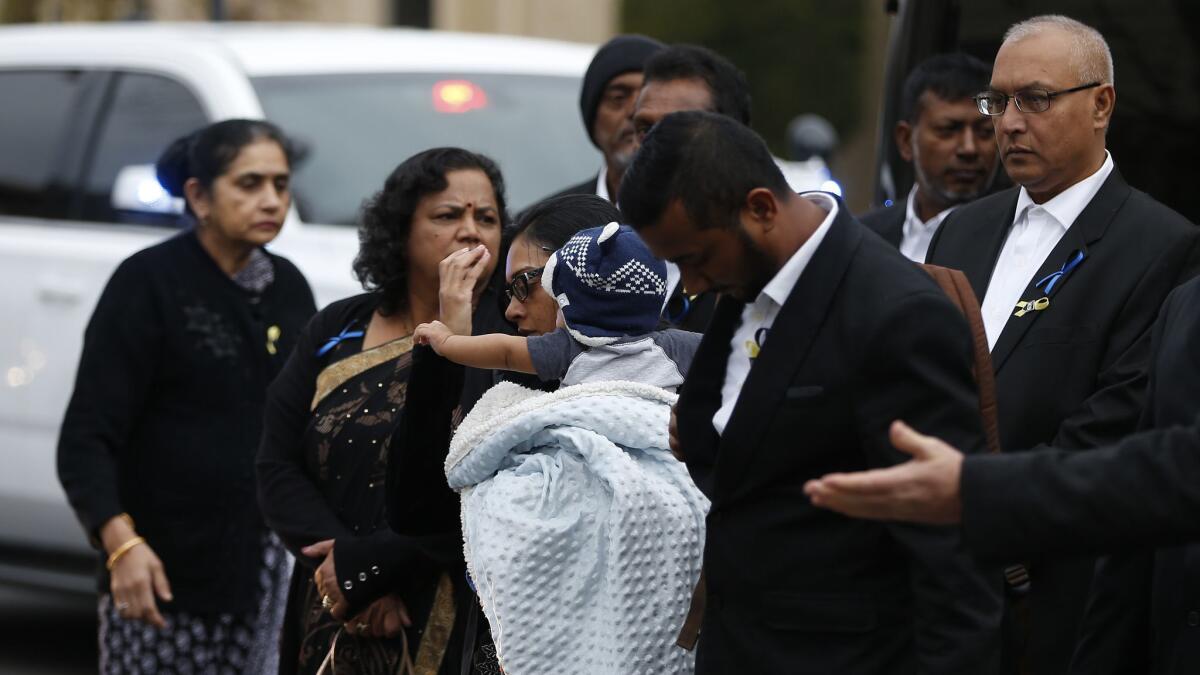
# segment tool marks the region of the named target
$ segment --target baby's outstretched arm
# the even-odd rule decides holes
[[[414,333],[414,343],[430,345],[440,355],[456,363],[475,368],[505,370],[534,374],[535,371],[525,337],[496,334],[473,336],[456,335],[439,320],[419,325]]]

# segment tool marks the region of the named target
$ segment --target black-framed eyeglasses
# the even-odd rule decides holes
[[[532,284],[536,282],[543,274],[544,268],[532,269],[516,274],[511,282],[505,286],[505,298],[510,302],[514,298],[520,302],[525,302],[529,296]]]
[[[1015,103],[1017,109],[1023,113],[1040,113],[1049,109],[1052,99],[1059,96],[1101,86],[1102,82],[1092,82],[1086,84],[1058,91],[1049,91],[1038,88],[1024,89],[1009,95],[996,91],[986,91],[976,95],[974,99],[981,114],[988,116],[1001,116],[1005,112],[1008,100],[1012,99]]]

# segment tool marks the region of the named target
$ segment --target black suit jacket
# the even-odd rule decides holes
[[[567,187],[546,197],[546,199],[567,195],[576,195],[580,194],[585,195],[596,195],[597,175],[593,175],[579,183]]]
[[[1191,280],[1171,293],[1155,326],[1147,420],[1160,426],[1127,437],[1118,444],[1084,453],[1055,449],[1042,452],[969,456],[964,460],[961,479],[962,525],[967,547],[984,559],[1036,553],[1096,553],[1180,544],[1200,540],[1200,382],[1200,364],[1195,346],[1200,340],[1200,280]]]
[[[1200,542],[1152,551],[1127,550],[1101,559],[1096,568],[1088,608],[1072,668],[1073,673],[1117,673],[1192,674],[1200,672]],[[1200,408],[1200,294],[1200,280],[1193,280],[1175,290],[1168,299],[1153,330],[1150,378],[1143,427],[1156,428],[1188,423]]]
[[[972,341],[964,318],[926,274],[866,230],[840,206],[838,216],[776,318],[769,337],[749,373],[723,436],[711,424],[719,405],[731,341],[745,305],[722,297],[681,392],[677,410],[681,444],[692,475],[712,500],[704,555],[708,595],[697,660],[697,673],[990,673],[998,657],[1001,604],[996,571],[983,571],[962,552],[956,529],[867,522],[814,507],[803,492],[804,481],[835,471],[853,471],[905,461],[887,440],[888,425],[899,417],[954,439],[969,453],[985,446],[971,371]]]
[[[1151,326],[1169,290],[1196,273],[1200,262],[1200,228],[1143,193],[1128,187],[1115,169],[1026,286],[1022,300],[1034,300],[1046,294],[1033,283],[1059,269],[1077,250],[1086,253],[1083,262],[1057,284],[1048,309],[1010,318],[992,349],[1002,447],[1011,452],[1045,445],[1075,450],[1108,445],[1136,430],[1144,402]],[[1028,561],[1033,586],[1029,596],[1029,641],[1023,652],[1034,673],[1066,673],[1087,597],[1094,560],[1085,556],[1048,559],[1037,555]],[[962,207],[949,216],[932,240],[926,262],[963,270],[982,301],[1014,215],[1019,189],[1013,188]],[[1022,652],[1015,641],[1008,643],[1010,657]]]
[[[969,549],[979,557],[995,559],[1039,553],[1094,553],[1152,546],[1167,546],[1200,540],[1200,414],[1188,425],[1152,430],[1130,436],[1118,444],[1086,452],[1054,449],[1041,452],[967,456],[962,466],[961,485],[963,539]]]
[[[894,247],[899,248],[903,237],[903,226],[906,219],[906,209],[905,202],[896,202],[893,206],[880,208],[859,216],[861,223],[873,231]]]

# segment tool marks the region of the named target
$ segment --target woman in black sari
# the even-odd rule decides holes
[[[268,522],[297,557],[299,563],[291,585],[281,653],[281,673],[315,673],[330,654],[339,674],[405,672],[410,662],[417,673],[459,673],[460,666],[469,596],[464,577],[457,497],[442,480],[407,484],[407,520],[398,532],[387,527],[385,480],[389,455],[426,461],[428,454],[406,446],[407,425],[449,426],[451,412],[438,405],[444,419],[416,419],[407,406],[414,364],[411,334],[417,324],[440,317],[470,331],[472,305],[495,311],[495,300],[481,300],[484,283],[495,266],[505,214],[504,187],[493,161],[462,149],[442,148],[421,153],[400,164],[365,210],[355,271],[368,292],[333,304],[318,314],[299,338],[296,350],[269,392],[263,441],[257,463],[260,504]],[[432,385],[413,399],[438,401],[451,390]],[[457,313],[440,312],[442,300]]]
[[[498,380],[505,379],[529,387],[551,392],[559,387],[557,382],[541,382],[537,377],[504,371],[482,371],[466,368],[441,357],[427,347],[419,347],[410,382],[420,390],[408,399],[408,419],[422,421],[406,427],[406,444],[417,451],[392,455],[387,464],[386,507],[390,524],[396,532],[411,533],[413,524],[421,521],[427,507],[413,496],[424,485],[445,485],[444,463],[454,429],[477,399]],[[546,334],[556,329],[558,305],[540,284],[540,274],[549,257],[580,230],[621,219],[619,212],[611,203],[594,195],[564,195],[544,200],[524,210],[506,236],[508,243],[503,272],[504,288],[502,311],[509,324],[492,322],[481,325],[488,317],[483,311],[476,311],[475,324],[478,333],[514,331],[525,336]],[[460,672],[485,675],[501,673],[490,631],[473,591],[460,601],[460,612],[465,615],[462,660],[470,666]],[[472,334],[472,323],[461,323],[469,318],[470,298],[465,296],[458,275],[443,275],[441,310],[459,320],[456,334]],[[458,496],[452,496],[454,541],[461,556],[462,543]],[[473,278],[474,269],[465,271],[466,278]]]

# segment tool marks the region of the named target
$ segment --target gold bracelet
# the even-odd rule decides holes
[[[128,551],[141,544],[145,543],[145,539],[140,536],[135,536],[118,547],[108,558],[106,564],[106,570],[111,571],[115,565]]]

